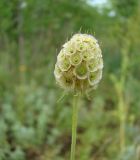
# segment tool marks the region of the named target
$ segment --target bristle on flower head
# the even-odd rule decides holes
[[[64,44],[60,52],[57,57],[57,61],[55,67],[54,73],[56,81],[63,89],[71,91],[83,92],[93,88],[98,85],[102,77],[103,62],[101,50],[97,41],[96,38],[91,35],[85,34],[76,34],[72,36],[72,37],[69,41]]]

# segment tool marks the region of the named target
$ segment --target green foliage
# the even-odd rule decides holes
[[[125,17],[126,18],[133,15],[135,12],[138,5],[138,0],[124,0],[118,1],[112,0],[112,2],[115,8],[119,15]]]
[[[90,100],[83,96],[80,102],[78,125],[78,132],[76,154],[78,160],[136,160],[140,157],[139,153],[140,139],[139,132],[140,114],[139,110],[140,102],[139,96],[140,90],[140,81],[139,68],[140,58],[139,54],[140,46],[140,34],[139,30],[140,22],[140,11],[138,1],[113,1],[114,4],[110,10],[116,9],[117,15],[113,17],[108,16],[109,10],[104,9],[100,13],[96,7],[90,6],[85,0],[56,0],[28,0],[15,1],[1,0],[0,3],[0,94],[0,160],[62,160],[69,159],[70,153],[71,132],[72,96],[67,94],[63,99],[57,102],[63,93],[55,83],[53,72],[57,54],[60,50],[60,46],[74,33],[81,31],[83,33],[89,33],[95,35],[99,41],[103,54],[104,63],[103,80],[96,91],[89,93]],[[120,153],[120,135],[119,131],[121,120],[125,115],[125,137],[125,150]],[[125,20],[121,17],[127,17]]]

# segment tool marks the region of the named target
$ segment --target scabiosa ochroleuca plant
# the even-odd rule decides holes
[[[69,41],[64,44],[60,52],[57,57],[57,63],[56,61],[54,73],[57,84],[62,88],[67,91],[73,91],[77,94],[74,97],[73,109],[72,128],[72,134],[71,155],[71,160],[75,160],[75,152],[76,138],[77,118],[77,114],[78,110],[77,108],[78,98],[79,93],[84,93],[89,90],[95,89],[102,77],[103,62],[102,55],[100,47],[96,38],[91,35],[85,34],[75,34]]]

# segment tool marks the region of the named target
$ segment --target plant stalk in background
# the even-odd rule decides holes
[[[72,134],[71,153],[71,160],[75,160],[76,137],[77,123],[78,107],[79,95],[80,93],[84,93],[96,88],[102,77],[103,62],[101,50],[99,46],[98,41],[93,36],[85,34],[75,34],[70,40],[63,45],[63,47],[57,57],[57,61],[55,67],[54,73],[57,84],[61,87],[67,91],[71,91],[75,93],[73,103],[72,127]]]
[[[118,115],[120,126],[119,134],[120,148],[120,153],[123,153],[125,151],[126,145],[125,138],[126,140],[125,126],[126,128],[126,120],[128,109],[128,107],[125,98],[125,86],[127,74],[127,70],[129,63],[128,52],[129,54],[130,42],[129,37],[127,37],[128,35],[125,37],[123,37],[123,45],[121,49],[122,58],[121,67],[120,79],[119,79],[114,75],[111,76],[111,78],[114,84],[116,91],[118,99]]]

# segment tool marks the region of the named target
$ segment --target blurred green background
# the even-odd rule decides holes
[[[140,1],[138,0],[78,0],[0,0],[0,160],[68,160],[70,155],[72,103],[72,95],[68,94],[58,103],[58,99],[63,95],[63,91],[57,86],[53,74],[56,57],[60,50],[63,43],[67,41],[73,34],[79,32],[92,34],[98,39],[103,52],[104,64],[103,78],[97,90],[90,94],[90,101],[84,96],[81,98],[79,111],[76,160],[140,160]]]

